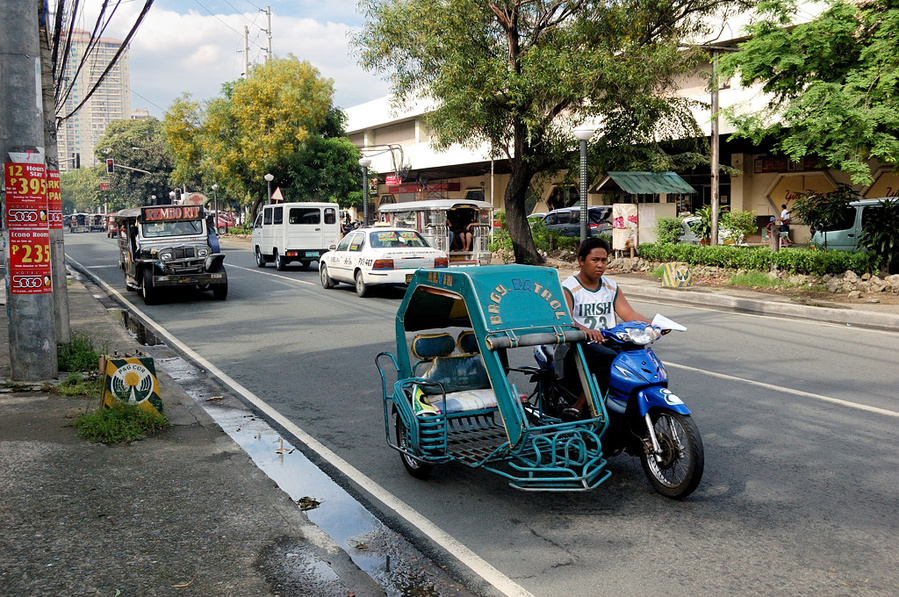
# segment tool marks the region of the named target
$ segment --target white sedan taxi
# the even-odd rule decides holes
[[[448,257],[445,252],[431,247],[417,231],[411,229],[378,227],[362,229],[350,232],[335,247],[321,256],[319,265],[321,284],[325,289],[332,288],[339,282],[354,284],[358,296],[364,296],[370,286],[407,284],[415,270],[422,268],[448,268]]]

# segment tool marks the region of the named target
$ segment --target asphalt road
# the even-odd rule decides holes
[[[373,359],[378,352],[393,349],[393,321],[402,291],[386,290],[360,300],[348,285],[324,291],[316,270],[257,268],[248,249],[224,247],[231,289],[225,303],[200,293],[148,308],[136,294],[125,292],[113,242],[97,234],[66,234],[66,255],[118,290],[158,324],[392,495],[392,509],[374,497],[369,501],[380,516],[419,541],[430,554],[478,586],[483,586],[465,555],[469,549],[511,583],[534,595],[795,595],[894,595],[899,593],[899,469],[895,356],[899,350],[897,334],[835,325],[633,301],[636,309],[650,316],[658,311],[690,328],[687,333],[667,335],[654,349],[669,369],[671,386],[693,411],[705,445],[706,467],[702,484],[689,499],[676,503],[653,492],[637,460],[626,456],[611,459],[612,478],[591,493],[525,493],[509,488],[500,477],[456,465],[441,466],[427,483],[411,478],[385,442],[380,383]],[[397,503],[409,508],[465,547],[461,552],[407,521]],[[344,482],[357,487],[366,483],[357,479]]]

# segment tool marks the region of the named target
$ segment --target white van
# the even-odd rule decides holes
[[[321,255],[340,240],[340,224],[338,218],[339,206],[335,203],[297,202],[264,205],[254,224],[251,243],[258,267],[265,267],[266,263],[274,261],[277,270],[282,270],[289,262],[298,261],[306,268],[312,261],[318,261]]]
[[[887,198],[866,199],[849,203],[841,212],[836,222],[820,230],[814,231],[810,243],[815,246],[831,250],[852,251],[863,250],[859,245],[863,231],[869,222],[880,217],[880,206],[883,201],[899,201],[895,196]]]

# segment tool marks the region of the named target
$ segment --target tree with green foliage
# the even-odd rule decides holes
[[[677,243],[678,239],[683,233],[682,219],[677,217],[659,217],[656,226],[657,244],[673,244]]]
[[[737,75],[743,87],[760,83],[771,98],[766,109],[742,116],[731,111],[730,119],[739,126],[736,134],[757,143],[766,138],[775,139],[778,149],[795,160],[808,156],[820,156],[827,166],[849,173],[854,184],[870,184],[873,180],[868,160],[875,158],[882,164],[896,164],[899,157],[899,54],[896,50],[896,38],[899,33],[899,4],[885,0],[828,0],[826,9],[809,23],[795,24],[799,14],[795,0],[770,0],[759,6],[762,18],[747,28],[749,40],[739,45],[742,51],[721,57],[721,68],[725,76]]]
[[[899,219],[899,201],[885,200],[880,201],[876,207],[877,215],[867,218],[860,243],[867,251],[877,256],[881,271],[892,274],[899,272]]]
[[[219,194],[239,198],[244,205],[253,204],[252,211],[266,198],[267,184],[263,177],[267,172],[274,176],[273,187],[279,187],[287,200],[339,201],[348,205],[348,197],[361,186],[358,163],[359,153],[346,137],[343,128],[343,113],[332,105],[333,83],[307,62],[290,55],[286,58],[274,58],[265,64],[254,67],[247,78],[223,86],[223,97],[215,98],[203,106],[184,95],[176,100],[165,120],[166,137],[175,157],[175,177],[197,176],[203,187],[219,184]]]
[[[162,124],[158,119],[151,117],[146,119],[132,120],[118,120],[110,123],[95,147],[95,156],[100,165],[96,167],[109,184],[109,191],[103,191],[104,202],[108,204],[111,211],[126,207],[134,207],[151,203],[151,196],[157,196],[156,202],[168,201],[168,194],[172,187],[168,181],[173,168],[173,163],[165,142]],[[106,174],[106,159],[113,159],[115,165],[113,174]]]
[[[699,52],[682,47],[684,40],[702,38],[710,17],[750,3],[727,0],[620,0],[606,3],[591,0],[535,2],[524,0],[365,0],[363,4],[367,22],[355,41],[363,67],[389,77],[396,102],[432,101],[435,108],[424,117],[435,149],[444,149],[456,143],[472,148],[486,145],[494,156],[507,158],[511,175],[504,195],[508,226],[517,262],[541,262],[526,220],[525,202],[531,181],[539,174],[577,168],[577,143],[571,130],[586,122],[599,123],[591,144],[592,171],[620,169],[664,170],[695,165],[701,157],[694,145],[677,156],[666,152],[659,141],[702,138],[686,102],[673,93],[676,78],[695,65]]]
[[[98,211],[108,197],[107,192],[100,189],[100,185],[105,174],[105,166],[96,166],[89,168],[82,168],[66,172],[61,175],[61,196],[63,213],[68,214],[79,212],[93,213]],[[114,201],[109,209],[114,212],[119,206]]]
[[[755,210],[741,211],[728,211],[721,213],[720,218],[721,226],[721,230],[730,230],[736,238],[734,240],[739,243],[743,243],[746,238],[755,234],[760,230],[757,221],[757,215]]]
[[[849,203],[861,199],[860,195],[854,191],[850,185],[844,184],[838,184],[837,189],[828,193],[821,193],[814,191],[802,192],[792,206],[792,216],[808,225],[813,233],[817,230],[825,230],[837,223],[843,221],[845,212],[849,207]],[[827,238],[825,234],[823,250],[827,249]]]

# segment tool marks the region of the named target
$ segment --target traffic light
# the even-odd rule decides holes
[[[107,159],[106,162],[106,170],[107,174],[113,174],[114,170],[114,160],[112,159]]]
[[[72,154],[74,155],[74,168],[76,169],[80,169],[80,153],[75,152],[77,153]]]

